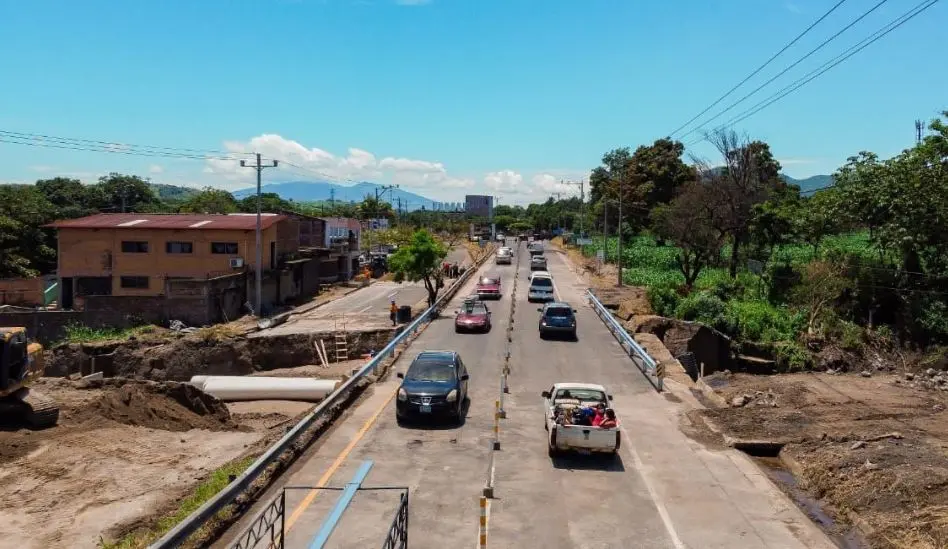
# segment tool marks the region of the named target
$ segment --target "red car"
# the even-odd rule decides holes
[[[457,333],[474,331],[489,332],[491,328],[491,314],[485,303],[478,301],[467,301],[461,310],[457,312],[455,322],[455,330]]]
[[[499,277],[485,276],[479,279],[475,290],[477,295],[482,299],[490,298],[495,299],[501,299],[501,280]]]

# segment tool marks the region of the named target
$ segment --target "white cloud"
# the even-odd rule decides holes
[[[814,159],[802,158],[787,158],[785,159],[777,159],[781,166],[798,165],[802,165],[813,164],[818,161]]]
[[[150,174],[160,174],[165,172],[163,171],[165,171],[163,167],[159,165],[151,165],[148,170]]]
[[[36,172],[41,173],[48,173],[56,170],[55,166],[39,165],[31,166],[30,165],[30,169]]]
[[[565,196],[580,195],[580,188],[578,184],[567,183],[570,179],[564,178],[548,173],[539,173],[534,175],[531,181],[536,193],[550,195],[559,193]]]
[[[492,172],[485,175],[484,182],[488,190],[503,194],[530,194],[530,189],[523,185],[523,176],[518,172],[511,170],[504,170],[496,172]]]

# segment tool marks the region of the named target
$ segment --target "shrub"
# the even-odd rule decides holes
[[[757,300],[749,301],[734,300],[727,304],[727,321],[734,327],[731,336],[766,343],[771,343],[785,341],[794,341],[805,325],[805,317],[784,307],[776,307],[765,302]]]
[[[669,317],[674,315],[681,298],[678,293],[673,287],[667,286],[650,286],[648,289],[648,297],[652,308],[657,315]]]
[[[774,355],[777,365],[782,368],[792,371],[797,371],[809,369],[813,363],[811,355],[804,346],[795,341],[781,341],[774,344]]]

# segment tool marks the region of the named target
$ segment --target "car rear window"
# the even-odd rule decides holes
[[[531,285],[537,287],[552,287],[553,285],[552,280],[547,278],[537,277],[532,280]]]
[[[487,285],[497,284],[498,283],[498,279],[487,277],[482,277],[480,280],[480,284]]]
[[[475,302],[468,305],[466,304],[463,310],[464,314],[486,315],[488,311],[486,305],[480,302]]]
[[[570,308],[562,307],[551,307],[546,310],[546,315],[552,317],[569,317],[572,315],[572,311]]]

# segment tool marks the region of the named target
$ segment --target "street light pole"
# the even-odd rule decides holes
[[[623,230],[622,223],[622,198],[623,192],[622,185],[623,181],[622,172],[620,172],[620,176],[618,182],[618,213],[617,230],[618,234],[617,249],[617,266],[618,278],[617,285],[622,288],[623,285],[622,245],[622,234]]]
[[[261,191],[262,173],[265,168],[278,167],[278,161],[273,159],[272,164],[264,165],[260,153],[256,153],[256,163],[250,167],[255,169],[257,173],[256,186],[256,244],[255,279],[255,313],[258,318],[262,316],[262,231],[261,208]],[[248,167],[247,162],[241,159],[240,167]]]

